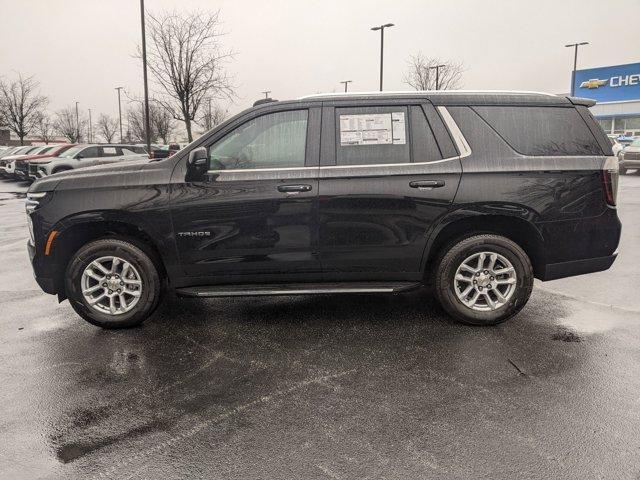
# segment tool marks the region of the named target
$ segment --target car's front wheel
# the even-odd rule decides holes
[[[147,253],[132,241],[114,238],[105,238],[88,243],[77,251],[68,264],[65,279],[67,296],[73,308],[82,318],[95,325],[105,328],[120,328],[138,325],[144,321],[158,305],[160,299],[162,284],[157,266]]]
[[[503,322],[518,313],[528,301],[533,287],[533,269],[529,258],[522,248],[514,242],[502,236],[486,234],[465,238],[455,244],[441,256],[437,265],[435,283],[437,296],[444,310],[456,319],[464,323],[476,325],[493,325]]]

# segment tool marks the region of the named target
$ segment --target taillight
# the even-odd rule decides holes
[[[611,206],[616,206],[619,174],[618,168],[618,158],[614,156],[608,156],[605,162],[601,173],[602,177],[603,190],[606,203]]]

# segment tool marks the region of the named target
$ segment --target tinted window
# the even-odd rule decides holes
[[[99,152],[98,147],[94,146],[92,147],[88,147],[84,149],[80,152],[80,155],[84,158],[94,158],[99,157]]]
[[[211,170],[235,169],[304,167],[308,113],[305,109],[295,111],[279,112],[261,116],[244,123],[210,147],[209,152]]]
[[[336,108],[336,157],[337,165],[363,165],[405,163],[410,163],[409,136],[407,126],[408,121],[407,108],[403,106],[383,107],[372,107],[363,107]]]
[[[117,150],[120,150],[116,147],[112,146],[104,146],[106,147],[101,147],[102,152],[101,155],[102,157],[106,157],[119,156],[121,153]]]
[[[491,106],[485,107],[473,107],[476,112],[484,118],[513,149],[522,154],[527,155],[559,156],[566,155],[572,156],[579,155],[602,155],[602,150],[586,124],[575,108],[551,107]]]
[[[414,156],[414,162],[427,162],[441,159],[442,157],[433,133],[428,123],[424,112],[420,106],[411,106],[412,140]]]

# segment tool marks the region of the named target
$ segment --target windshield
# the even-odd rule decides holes
[[[631,142],[630,146],[635,147],[640,147],[640,137],[632,141],[632,144]]]
[[[38,154],[42,154],[49,153],[55,148],[57,147],[55,146],[48,146],[43,148],[38,151]]]
[[[59,157],[64,158],[71,158],[81,151],[81,150],[85,148],[85,146],[77,146],[68,149],[60,154]]]

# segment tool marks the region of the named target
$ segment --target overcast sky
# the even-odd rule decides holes
[[[385,32],[385,90],[407,90],[403,77],[408,56],[421,50],[425,55],[464,63],[463,88],[535,90],[556,93],[569,91],[573,51],[563,47],[567,43],[590,41],[579,53],[579,68],[640,62],[640,31],[636,25],[640,15],[640,0],[500,0],[321,0],[146,0],[146,10],[219,10],[228,34],[222,39],[225,46],[238,52],[227,67],[236,79],[238,98],[230,111],[237,112],[261,97],[261,90],[271,90],[273,98],[286,99],[319,92],[341,91],[340,80],[352,80],[351,91],[370,91],[378,88],[379,33],[370,31],[371,26],[391,22],[397,25]],[[142,92],[141,65],[133,56],[140,39],[139,0],[0,0],[0,76],[11,77],[16,72],[36,76],[54,111],[79,101],[81,108],[113,115],[117,115],[116,85],[138,95]]]

